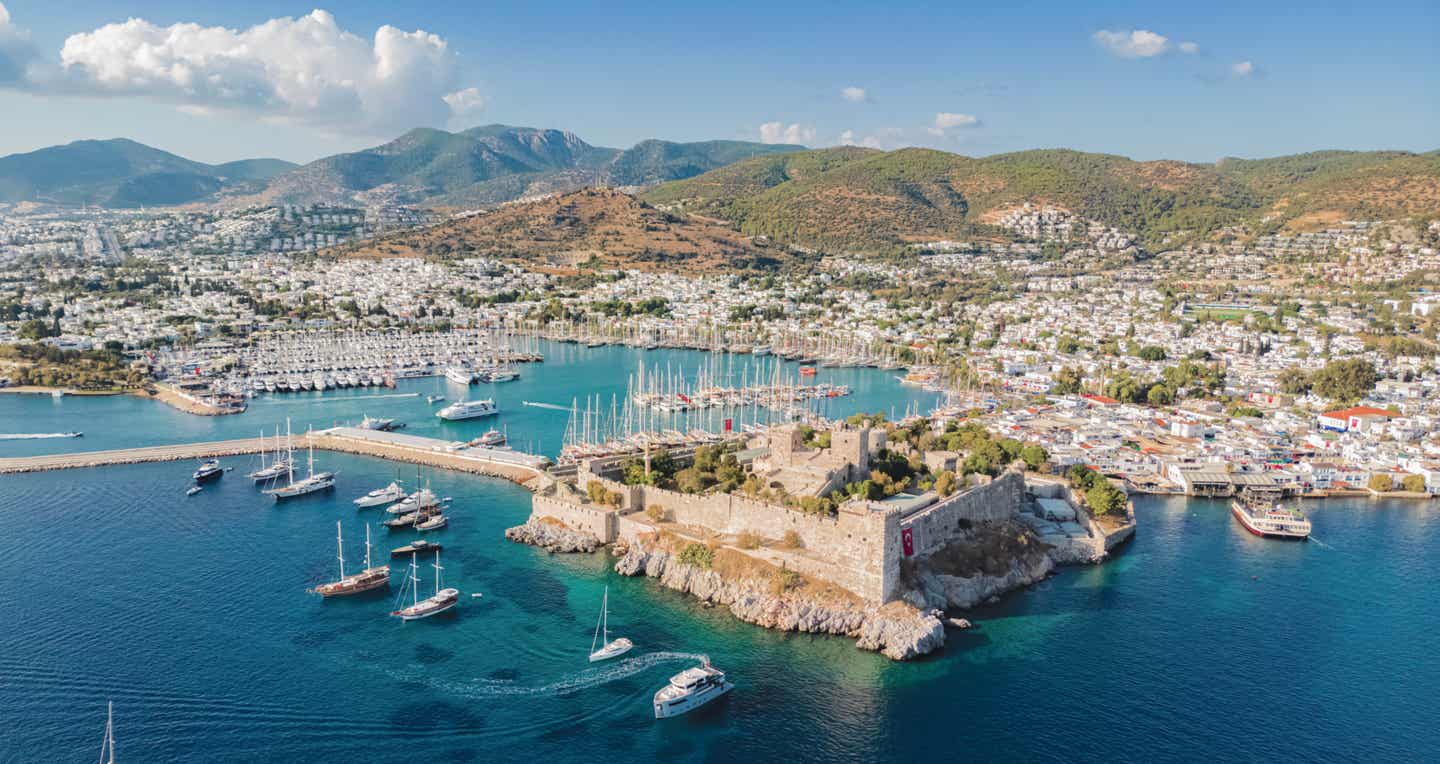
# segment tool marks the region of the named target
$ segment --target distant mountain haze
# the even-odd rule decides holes
[[[126,139],[80,141],[0,158],[0,202],[36,201],[67,205],[93,205],[119,207],[182,204],[213,196],[223,188],[250,185],[257,189],[272,177],[296,166],[278,159],[253,159],[214,165],[197,162]]]

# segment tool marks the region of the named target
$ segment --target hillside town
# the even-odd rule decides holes
[[[1134,237],[1050,207],[1025,205],[999,219],[1011,242],[934,242],[908,262],[828,255],[809,268],[707,275],[648,270],[530,269],[523,260],[476,257],[445,260],[344,258],[336,246],[400,227],[432,224],[436,213],[399,209],[356,210],[289,206],[210,212],[8,215],[0,220],[0,344],[40,343],[66,352],[114,351],[153,379],[198,372],[214,373],[215,394],[246,395],[219,375],[259,339],[304,331],[317,344],[329,333],[493,331],[559,340],[766,353],[818,365],[896,368],[905,382],[946,394],[947,409],[1046,448],[1055,471],[1082,464],[1122,479],[1136,491],[1229,493],[1258,475],[1293,495],[1351,491],[1440,493],[1440,381],[1435,343],[1440,295],[1427,289],[1426,275],[1440,272],[1436,222],[1418,228],[1409,221],[1351,221],[1310,233],[1255,233],[1238,227],[1153,254],[1142,250]]]

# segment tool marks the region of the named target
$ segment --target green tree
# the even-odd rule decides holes
[[[1360,358],[1330,361],[1313,378],[1313,391],[1318,395],[1341,404],[1352,404],[1357,402],[1373,389],[1377,380],[1376,370],[1370,361]]]
[[[1402,479],[1402,486],[1405,491],[1415,493],[1424,493],[1426,490],[1426,484],[1423,475],[1411,474]]]

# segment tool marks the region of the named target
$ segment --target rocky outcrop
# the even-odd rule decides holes
[[[601,540],[588,533],[574,530],[562,525],[532,520],[522,525],[509,528],[505,532],[505,537],[513,541],[543,548],[553,553],[593,552],[601,546]]]
[[[905,593],[902,599],[917,607],[969,609],[1007,592],[1039,582],[1051,574],[1056,566],[1055,560],[1047,554],[1037,554],[1013,559],[1007,571],[1000,576],[981,574],[969,577],[962,577],[929,570],[922,564],[916,577],[920,586]]]
[[[846,635],[856,639],[858,647],[879,652],[895,660],[905,660],[929,653],[943,645],[945,636],[938,612],[921,611],[898,602],[878,608],[860,603],[815,599],[797,590],[776,594],[770,581],[747,579],[727,580],[717,572],[682,563],[666,550],[630,548],[615,565],[616,571],[626,576],[645,575],[657,579],[665,586],[729,608],[738,619],[764,627],[789,631]]]

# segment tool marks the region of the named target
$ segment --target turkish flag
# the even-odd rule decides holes
[[[732,431],[733,425],[733,420],[730,418],[726,418],[724,421],[724,432],[728,433]]]
[[[904,528],[902,531],[902,543],[904,556],[909,557],[913,556],[913,537],[911,528]]]

